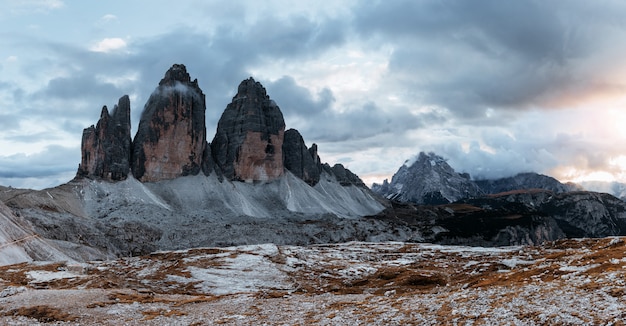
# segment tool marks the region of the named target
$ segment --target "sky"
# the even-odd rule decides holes
[[[111,109],[122,95],[130,95],[134,135],[143,106],[169,67],[181,62],[206,95],[207,139],[213,138],[220,115],[235,94],[239,83],[250,76],[262,83],[283,113],[287,127],[299,130],[308,146],[316,142],[322,162],[342,163],[369,184],[390,178],[405,161],[423,151],[442,155],[455,170],[469,173],[476,179],[507,177],[523,171],[548,174],[562,181],[600,180],[626,182],[626,1],[437,0],[337,1],[195,1],[127,0],[123,1],[33,0],[0,0],[0,185],[40,189],[64,183],[74,177],[80,159],[81,130],[97,122],[103,105]]]

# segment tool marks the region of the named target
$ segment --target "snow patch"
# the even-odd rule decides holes
[[[263,289],[288,289],[292,287],[287,276],[265,257],[251,254],[239,254],[233,258],[225,258],[221,261],[223,265],[215,268],[202,268],[191,266],[187,268],[192,276],[193,281],[201,281],[195,286],[205,292],[218,295],[239,293],[256,292]]]
[[[81,276],[67,271],[59,271],[55,272],[47,271],[40,271],[34,270],[36,271],[30,271],[26,272],[27,276],[32,279],[32,282],[37,283],[41,283],[48,282],[54,280],[63,279],[76,278]]]

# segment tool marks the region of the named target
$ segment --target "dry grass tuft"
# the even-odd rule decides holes
[[[187,313],[179,310],[173,309],[156,309],[158,310],[153,310],[143,311],[142,313],[144,316],[143,320],[152,320],[157,317],[161,316],[166,317],[171,317],[182,316],[187,315]]]
[[[20,307],[20,308],[11,310],[4,314],[6,316],[22,316],[30,318],[34,318],[40,322],[46,323],[51,322],[67,322],[76,320],[78,317],[69,315],[69,314],[63,312],[59,309],[43,305],[37,305],[39,306],[27,307]]]

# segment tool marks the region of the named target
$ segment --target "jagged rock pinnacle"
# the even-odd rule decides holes
[[[303,139],[299,132],[294,129],[290,129],[284,132],[284,139],[283,148],[285,168],[291,171],[293,174],[309,184],[313,186],[320,181],[321,167],[317,153],[317,147],[314,143],[310,150],[307,148]]]
[[[82,156],[77,175],[79,177],[86,177],[114,181],[126,179],[130,170],[131,139],[130,130],[130,98],[126,95],[119,99],[118,103],[114,108],[111,115],[105,105],[102,109],[100,118],[96,126],[91,126],[83,131],[81,146],[81,152]]]
[[[278,106],[269,98],[264,87],[253,79],[249,78],[240,83],[237,94],[233,98],[231,103],[227,106],[218,123],[217,132],[211,144],[214,160],[223,173],[225,177],[231,180],[251,181],[271,181],[283,175],[284,169],[282,148],[283,144],[285,125],[283,116]]]
[[[133,141],[132,170],[135,177],[141,181],[155,181],[171,179],[181,176],[198,174],[201,169],[206,144],[205,107],[205,96],[197,84],[197,80],[191,81],[184,65],[175,64],[167,72],[147,102],[142,113],[137,133]]]

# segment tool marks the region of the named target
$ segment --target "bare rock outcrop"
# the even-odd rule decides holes
[[[175,64],[168,70],[156,89],[151,95],[144,108],[140,121],[137,133],[133,141],[132,170],[136,179],[145,182],[152,182],[177,178],[181,176],[198,174],[202,167],[202,162],[206,146],[205,101],[205,95],[199,87],[197,79],[192,81],[183,64]]]
[[[311,148],[307,148],[301,134],[295,129],[285,130],[283,146],[284,162],[285,168],[292,172],[296,176],[312,186],[313,186],[319,182],[322,167],[318,156],[317,155],[317,145],[313,144]]]
[[[253,79],[249,78],[240,83],[237,94],[233,98],[231,103],[227,106],[218,123],[217,132],[211,144],[212,152],[215,163],[227,179],[250,182],[257,181],[270,181],[278,178],[284,174],[283,153],[283,145],[285,125],[282,113],[274,101],[269,98],[264,87]]]
[[[126,95],[119,99],[118,103],[110,115],[106,105],[102,109],[100,118],[97,124],[84,129],[82,137],[81,150],[82,158],[78,169],[77,176],[115,181],[126,179],[130,170],[131,141],[130,128],[130,98]]]
[[[332,166],[326,163],[322,165],[322,169],[331,175],[335,176],[336,180],[343,186],[349,186],[353,185],[362,188],[367,189],[367,187],[363,181],[355,174],[341,164],[339,163]]]

